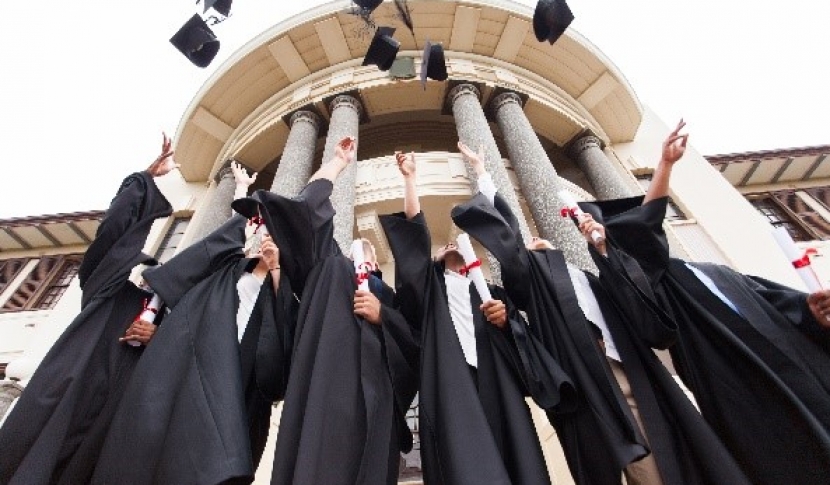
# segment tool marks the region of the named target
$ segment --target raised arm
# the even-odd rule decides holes
[[[421,212],[419,197],[417,191],[417,184],[416,165],[414,153],[407,155],[401,152],[395,152],[396,161],[399,169],[404,179],[404,212],[407,219],[411,219]]]
[[[111,204],[96,233],[95,241],[88,248],[79,270],[79,279],[84,292],[83,306],[95,295],[102,295],[115,288],[127,277],[132,267],[148,259],[141,252],[154,220],[168,215],[172,212],[172,208],[154,182],[154,178],[163,176],[179,166],[172,159],[171,140],[164,135],[161,153],[145,171],[135,173],[125,178]]]
[[[328,163],[324,163],[316,173],[309,179],[309,183],[319,179],[326,179],[334,183],[339,175],[350,163],[354,161],[356,154],[357,144],[355,138],[351,137],[345,137],[337,145],[335,149],[335,153],[333,157]]]
[[[493,182],[490,174],[486,171],[485,164],[485,154],[483,145],[479,147],[479,151],[477,153],[473,151],[466,145],[459,140],[458,145],[459,150],[465,158],[471,165],[476,173],[479,191],[489,200],[491,204],[495,205],[495,196],[497,192],[497,188]]]
[[[669,196],[669,191],[671,172],[675,163],[684,155],[689,135],[679,133],[685,126],[685,122],[681,119],[674,131],[672,131],[663,143],[661,159],[656,168],[646,195],[643,201],[643,205],[653,200],[664,197]]]
[[[249,175],[245,167],[233,160],[230,165],[235,181],[235,185],[234,200],[242,199],[248,195],[249,187],[256,181],[257,173]]]

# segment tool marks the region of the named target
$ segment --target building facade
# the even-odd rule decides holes
[[[536,42],[532,29],[532,8],[503,0],[411,0],[415,36],[410,35],[388,1],[371,15],[375,24],[397,27],[401,48],[395,66],[387,73],[361,63],[374,31],[366,21],[351,13],[349,1],[338,1],[314,8],[272,27],[235,53],[202,87],[184,113],[175,140],[183,180],[159,180],[175,214],[155,225],[144,252],[166,259],[230,218],[234,183],[228,164],[232,158],[259,173],[254,189],[267,189],[288,196],[297,194],[320,163],[331,158],[335,143],[347,134],[358,138],[358,160],[339,179],[332,199],[336,209],[336,238],[343,249],[358,235],[374,242],[384,275],[394,275],[392,257],[377,215],[403,210],[403,188],[392,152],[414,151],[418,166],[418,188],[435,247],[442,246],[459,234],[449,217],[451,207],[475,194],[475,182],[455,146],[459,139],[472,147],[484,146],[495,184],[521,218],[524,233],[549,238],[577,266],[592,269],[584,241],[570,220],[562,219],[556,193],[565,188],[581,201],[642,195],[660,155],[661,142],[671,129],[642,103],[615,64],[587,40],[571,29],[554,45]],[[756,194],[778,193],[774,183],[789,183],[802,155],[782,155],[768,163],[775,177],[757,186],[768,165],[750,163],[749,172],[737,172],[743,162],[722,157],[703,158],[692,146],[675,170],[672,186],[673,211],[666,225],[674,253],[689,260],[716,262],[800,288],[801,284],[770,236],[770,217],[759,217]],[[28,378],[45,351],[78,310],[80,293],[74,282],[54,310],[34,311],[27,301],[14,313],[0,314],[0,363],[11,362],[5,384],[17,388]],[[12,235],[32,241],[0,220],[0,243],[18,246],[0,246],[0,304],[10,291],[3,287],[22,279],[18,266],[35,267],[38,263],[8,261],[26,258],[30,250]],[[800,205],[791,206],[774,195],[766,198],[804,219],[807,208],[824,222],[809,222],[807,235],[823,238],[830,218],[821,183],[795,191]],[[538,409],[535,414],[554,484],[572,483],[554,432]],[[417,81],[425,40],[444,43],[449,79],[445,82]],[[42,254],[61,254],[61,261],[74,261],[95,233],[92,221],[71,244],[54,234],[62,249]],[[809,165],[809,179],[830,176],[825,146]],[[403,460],[407,475],[417,480],[419,460],[416,453]],[[264,459],[256,483],[267,483],[270,461]],[[492,267],[491,278],[498,279],[498,268]],[[279,430],[276,412],[272,436]],[[410,424],[417,428],[416,409]]]

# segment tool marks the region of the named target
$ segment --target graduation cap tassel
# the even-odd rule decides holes
[[[417,48],[417,42],[414,31],[414,25],[412,19],[411,12],[408,6],[407,0],[394,0],[395,5],[403,23],[404,23],[411,33],[415,42]]]

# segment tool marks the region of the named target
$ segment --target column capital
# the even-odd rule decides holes
[[[567,150],[568,155],[574,158],[578,158],[580,154],[589,149],[596,148],[602,151],[602,142],[600,138],[590,132],[581,135],[571,142]]]
[[[299,110],[292,114],[290,118],[288,123],[289,127],[293,127],[295,123],[300,122],[305,122],[311,124],[317,131],[320,127],[321,121],[321,117],[312,111],[308,110]]]
[[[479,89],[473,84],[469,83],[462,83],[457,85],[450,90],[448,94],[448,98],[450,102],[450,105],[452,105],[462,96],[467,95],[471,95],[475,96],[477,100],[481,100],[481,93]]]
[[[522,97],[517,93],[511,91],[507,91],[501,93],[494,97],[490,103],[490,112],[494,115],[503,107],[510,104],[514,104],[522,108],[524,103]]]
[[[228,158],[223,164],[214,176],[214,180],[217,185],[224,179],[228,178],[233,180],[233,172],[231,168],[231,163],[235,162],[250,172],[256,172],[244,164],[233,158]]]
[[[216,173],[213,179],[217,185],[225,178],[233,178],[233,173],[231,167],[231,163],[236,162],[236,159],[230,158],[225,161]]]
[[[337,108],[346,107],[353,109],[357,113],[359,118],[362,118],[363,114],[363,105],[357,97],[347,94],[341,94],[334,97],[329,104],[329,110],[332,114]]]

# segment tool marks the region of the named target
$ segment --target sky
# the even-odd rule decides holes
[[[162,130],[173,136],[185,109],[204,82],[236,50],[268,28],[324,1],[240,0],[233,2],[231,17],[213,28],[221,42],[220,52],[209,68],[196,68],[168,43],[171,35],[198,10],[194,0],[146,0],[142,2],[31,0],[5,3],[0,21],[0,136],[4,176],[0,176],[0,218],[105,209],[124,175],[146,168],[159,152]],[[704,155],[830,144],[830,35],[827,28],[830,4],[813,0],[644,0],[570,0],[576,18],[571,27],[591,41],[616,64],[642,100],[668,124],[684,116],[692,144]],[[536,0],[517,0],[532,7]]]

